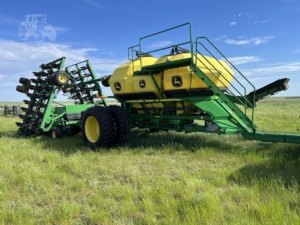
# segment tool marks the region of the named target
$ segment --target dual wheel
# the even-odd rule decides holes
[[[52,131],[51,130],[51,135],[53,139],[59,139],[63,137],[63,132],[61,128],[59,127],[54,127]],[[67,137],[71,137],[73,134],[72,128],[68,126],[66,127],[65,128],[65,134]]]
[[[96,106],[88,109],[84,114],[82,120],[82,133],[83,139],[85,143],[92,147],[107,147],[113,145],[119,145],[123,144],[127,142],[130,130],[130,126],[128,116],[124,109],[119,106],[111,105],[107,107]]]
[[[31,80],[30,80],[26,78],[21,77],[19,80],[19,81],[22,85],[22,86],[20,85],[19,84],[16,88],[16,90],[21,93],[27,94],[29,90],[28,86],[31,85]],[[24,84],[26,86],[23,86]]]

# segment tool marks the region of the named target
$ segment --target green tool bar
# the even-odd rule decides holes
[[[275,142],[292,143],[300,143],[300,135],[292,134],[285,134],[267,133],[249,133],[247,134],[243,134],[244,138],[250,140],[256,140],[264,142]]]

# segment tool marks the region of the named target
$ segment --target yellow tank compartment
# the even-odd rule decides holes
[[[197,57],[197,67],[201,69],[201,71],[205,73],[209,78],[211,80],[220,88],[225,88],[229,87],[231,82],[233,78],[234,72],[224,61],[215,59],[207,56],[202,56],[198,54]],[[204,85],[206,89],[208,87],[207,86],[201,81]],[[195,80],[192,80],[192,84],[193,82]]]
[[[138,114],[145,114],[145,111],[151,113],[149,114],[154,114],[158,113],[154,111],[160,110],[162,115],[164,107],[164,105],[163,103],[159,102],[157,103],[142,103],[144,104],[138,103],[134,103],[133,106],[134,109],[137,109]],[[173,107],[177,104],[174,102],[168,102],[166,103],[166,107]],[[143,109],[141,108],[146,108],[146,110]]]
[[[142,110],[138,110],[138,109],[142,109],[143,105],[142,107],[142,104],[138,103],[134,103],[133,106],[134,109],[137,109],[137,112],[139,114],[144,114],[144,111]]]
[[[169,55],[165,55],[167,56],[163,56],[158,59],[154,64],[158,64],[165,63],[165,62],[170,60],[173,56]]]
[[[135,94],[133,83],[133,72],[137,71],[141,70],[140,63],[140,59],[135,59],[124,64],[116,69],[109,80],[109,84],[113,93],[113,94],[118,95],[131,94]],[[144,66],[151,65],[158,59],[155,57],[142,57],[142,65]]]
[[[151,76],[152,75],[138,75],[133,77],[133,88],[135,93],[138,94],[139,98],[155,98],[160,97],[160,92],[156,85],[155,84]],[[171,59],[173,57],[168,55],[169,56],[163,56],[156,60],[153,64],[158,64],[163,63]],[[154,74],[153,76],[159,88],[162,88],[162,79],[161,74]],[[144,63],[141,65],[146,66]]]
[[[142,75],[134,76],[133,79],[133,84],[135,93],[140,95],[141,96],[145,95],[145,97],[148,96],[151,98],[151,96],[155,98],[160,96],[160,92],[156,85],[157,83],[158,87],[161,88],[161,81],[162,79],[161,74],[160,74],[153,75],[153,78],[152,77],[151,75]],[[154,77],[156,84],[153,79]]]
[[[186,112],[190,115],[194,115],[196,110],[198,109],[191,103],[189,102],[183,102],[183,106],[181,102],[176,102],[176,109],[177,107],[176,114],[179,115],[184,114],[184,112]],[[186,108],[184,109],[177,109],[179,108]]]
[[[195,74],[191,70],[189,66],[181,67],[182,68],[172,69],[167,70],[164,72],[163,89],[165,91],[187,90],[184,92],[187,94],[190,89],[208,89],[208,86]],[[197,55],[198,59],[197,60],[197,65],[201,70],[204,73],[220,88],[227,88],[232,80],[234,72],[230,68],[226,63],[220,60],[215,59],[207,56],[203,57],[201,55]],[[191,53],[183,53],[172,56],[169,60],[173,61],[191,57]]]

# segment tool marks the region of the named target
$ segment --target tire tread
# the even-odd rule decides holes
[[[114,119],[115,125],[115,137],[114,144],[120,145],[123,144],[127,143],[130,131],[130,125],[128,116],[125,110],[119,106],[115,105],[111,105],[107,107],[109,111],[112,115]]]

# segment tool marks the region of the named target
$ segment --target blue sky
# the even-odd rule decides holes
[[[162,0],[129,0],[123,1],[72,0],[32,0],[22,1],[13,0],[1,2],[0,11],[0,101],[19,101],[28,98],[15,90],[20,77],[33,78],[32,71],[38,71],[40,64],[52,61],[63,56],[67,57],[66,66],[89,58],[98,77],[112,73],[116,67],[127,61],[127,48],[138,43],[139,38],[164,29],[188,22],[192,23],[192,31],[194,40],[198,36],[205,36],[215,44],[222,52],[257,88],[281,78],[290,78],[289,89],[279,95],[290,96],[300,95],[300,0],[294,0]],[[18,30],[25,16],[30,14],[46,14],[48,23],[52,25],[57,34],[55,40],[50,41],[45,38],[44,42],[37,43],[32,36],[25,40],[21,40],[18,34]],[[154,46],[172,45],[188,35],[184,29],[176,33],[170,32],[150,41],[144,45],[150,49]],[[108,87],[104,89],[105,95],[112,95]]]

